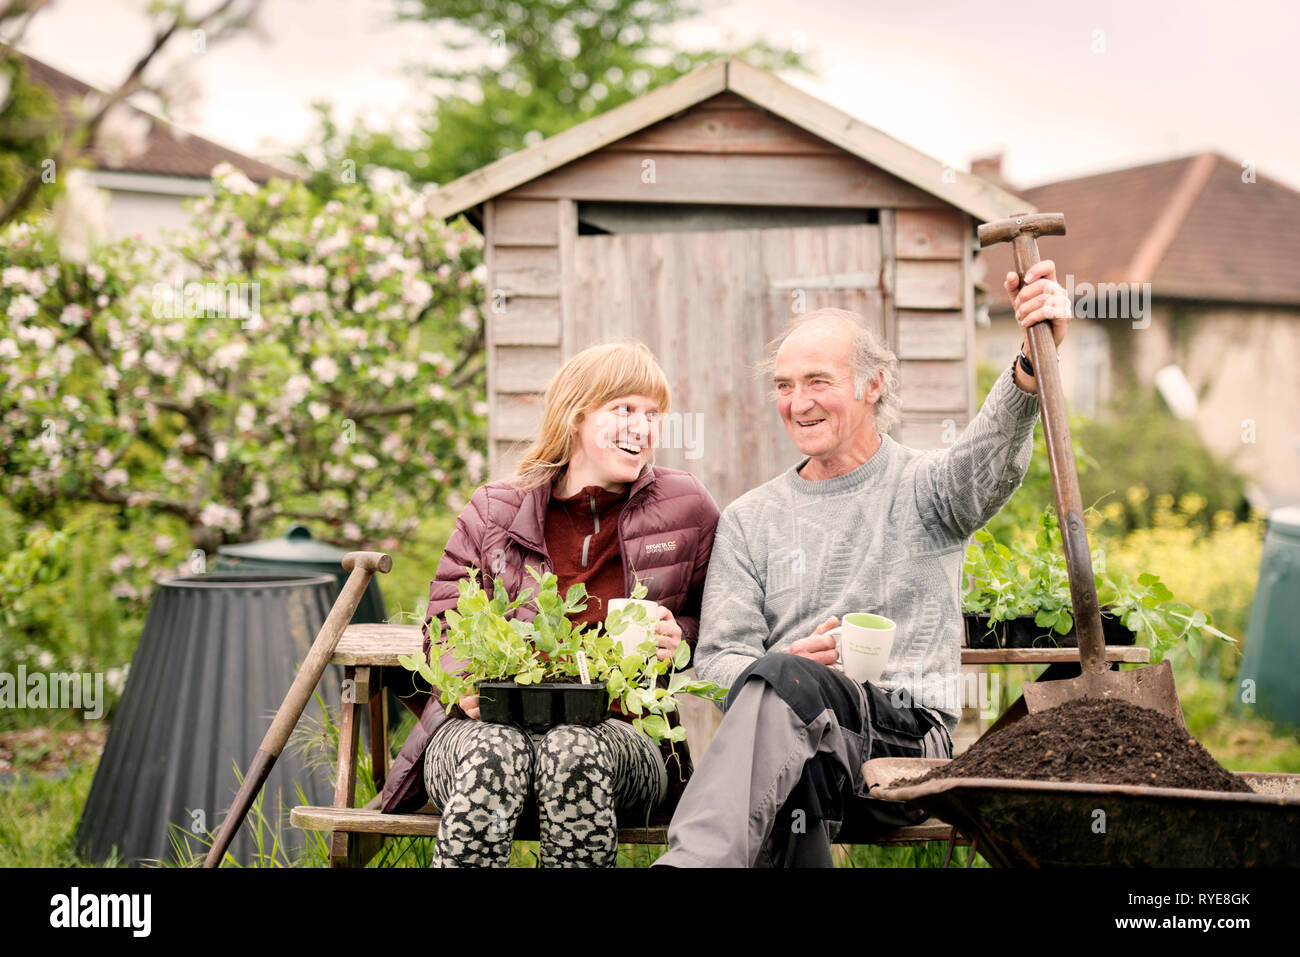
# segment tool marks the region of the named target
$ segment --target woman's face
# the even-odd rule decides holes
[[[571,487],[581,488],[590,485],[598,485],[611,490],[634,481],[650,458],[654,447],[658,444],[660,407],[657,401],[645,395],[627,395],[612,399],[586,415],[577,428],[569,469]]]

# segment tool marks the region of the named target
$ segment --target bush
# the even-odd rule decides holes
[[[1249,509],[1245,499],[1245,479],[1205,447],[1192,424],[1172,416],[1154,389],[1132,389],[1112,399],[1109,419],[1084,421],[1077,432],[1078,439],[1104,466],[1080,475],[1081,494],[1085,505],[1119,507],[1103,509],[1110,529],[1117,531],[1154,527],[1154,502],[1165,494],[1177,502],[1194,495],[1201,505],[1186,516],[1187,524],[1209,530],[1213,516],[1224,511],[1239,519],[1246,519]]]

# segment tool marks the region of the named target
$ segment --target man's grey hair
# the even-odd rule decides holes
[[[879,399],[874,408],[874,421],[876,429],[881,435],[890,431],[898,421],[901,414],[901,405],[898,393],[898,361],[895,355],[865,322],[859,314],[847,310],[827,307],[794,317],[774,340],[768,344],[766,357],[760,370],[770,378],[775,375],[777,354],[782,345],[794,332],[811,324],[848,326],[852,331],[850,364],[853,376],[854,398],[861,401],[868,387],[883,373],[883,388]]]

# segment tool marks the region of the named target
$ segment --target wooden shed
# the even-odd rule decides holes
[[[791,465],[798,457],[777,416],[769,383],[754,372],[765,348],[792,314],[832,305],[862,313],[900,358],[903,417],[891,434],[905,445],[934,448],[952,440],[973,414],[975,226],[1026,210],[1025,202],[978,178],[951,168],[739,59],[723,60],[444,186],[435,194],[434,213],[446,218],[465,212],[486,240],[491,476],[507,476],[539,424],[543,392],[564,360],[589,345],[615,337],[635,337],[655,350],[674,390],[657,463],[694,471],[722,506]]]

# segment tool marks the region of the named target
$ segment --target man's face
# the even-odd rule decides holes
[[[851,360],[852,331],[836,324],[818,324],[797,330],[782,345],[777,355],[774,382],[780,416],[790,436],[800,453],[811,458],[832,459],[841,454],[848,455],[856,437],[860,441],[870,433],[873,423],[873,403],[879,398],[880,384],[872,384],[862,399],[854,399]]]

